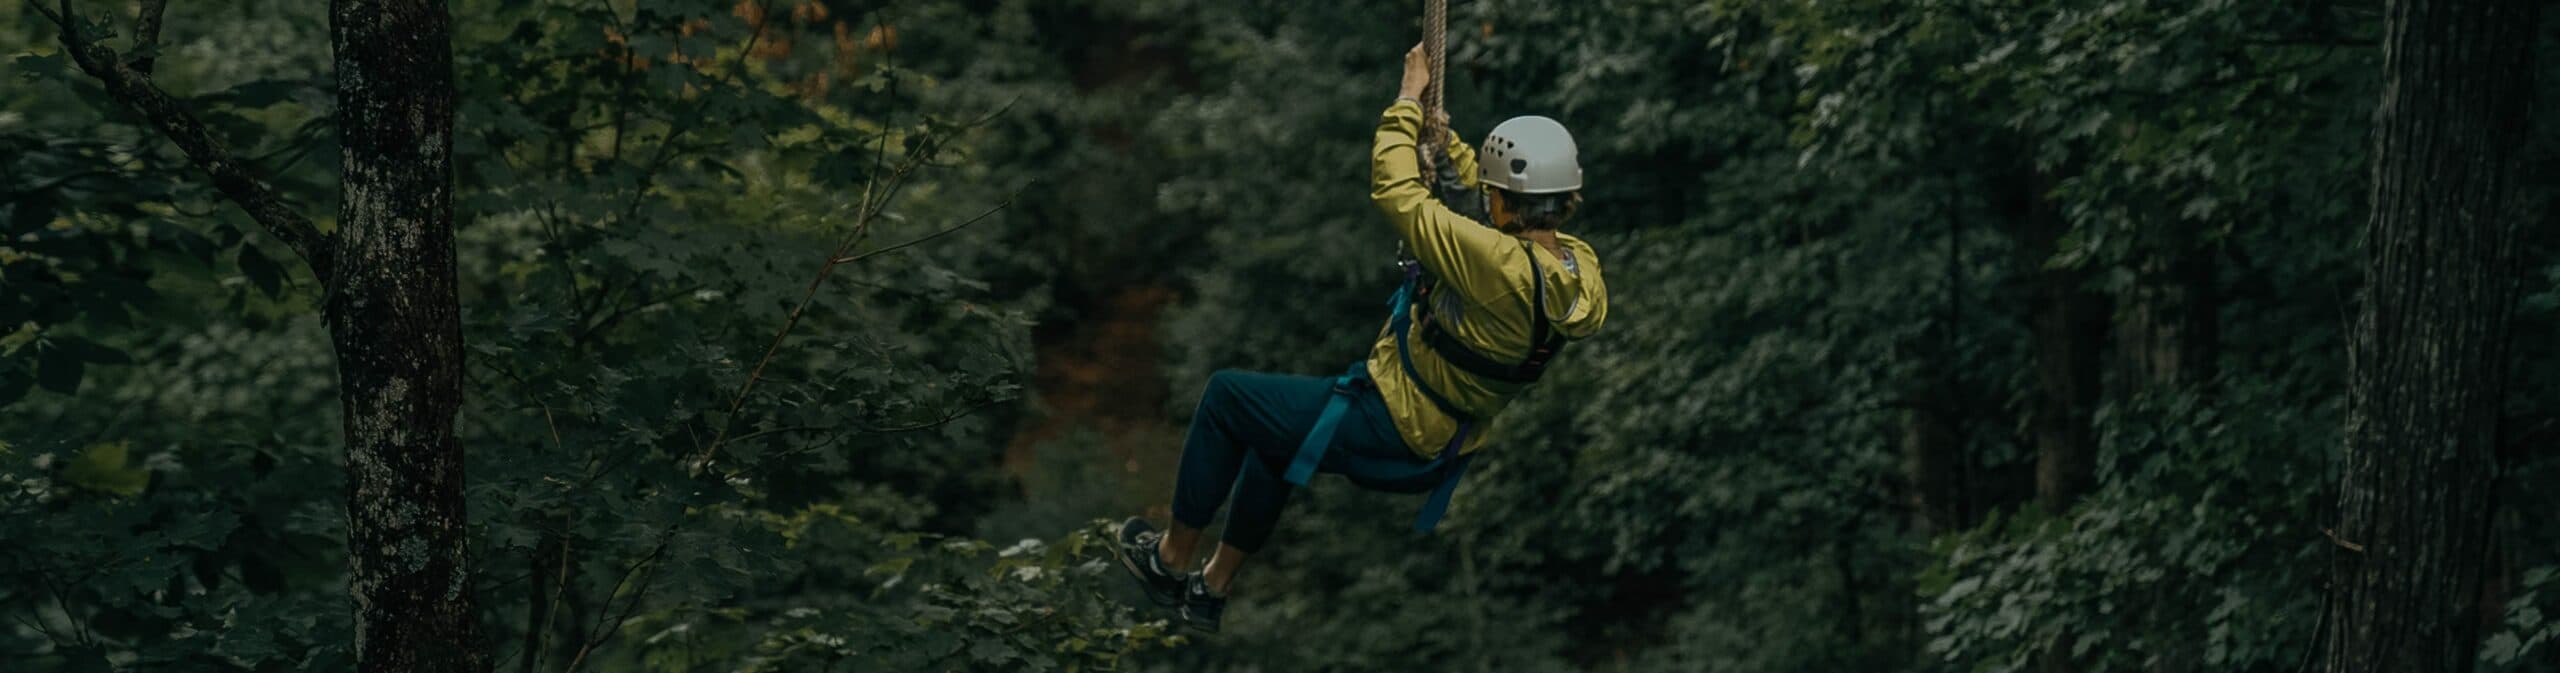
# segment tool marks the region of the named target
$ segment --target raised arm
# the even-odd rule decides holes
[[[1453,212],[1430,194],[1424,183],[1415,151],[1423,114],[1417,103],[1401,99],[1383,113],[1373,144],[1371,197],[1415,257],[1443,281],[1457,283],[1471,295],[1480,294],[1469,287],[1488,277],[1484,271],[1495,266],[1505,250],[1516,246],[1507,235]],[[1462,161],[1452,154],[1463,174],[1473,178],[1471,153]]]
[[[1509,236],[1454,212],[1432,196],[1424,181],[1415,149],[1422,129],[1423,112],[1416,98],[1429,77],[1418,49],[1407,54],[1403,95],[1383,113],[1373,141],[1371,198],[1412,252],[1432,273],[1472,296],[1508,288],[1498,272],[1500,256],[1516,246]],[[1450,145],[1451,161],[1471,187],[1477,177],[1474,150],[1453,139]]]

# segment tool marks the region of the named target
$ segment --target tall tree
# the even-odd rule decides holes
[[[1966,446],[1966,393],[1956,372],[1963,357],[1965,285],[1963,243],[1967,216],[1956,211],[1951,200],[1941,202],[1939,217],[1945,228],[1945,248],[1943,252],[1943,302],[1934,322],[1919,344],[1905,347],[1900,356],[1914,363],[1907,385],[1899,439],[1904,473],[1912,488],[1908,495],[1919,530],[1933,534],[1971,526],[1975,509],[1971,487],[1973,463]]]
[[[322,285],[322,306],[338,362],[346,454],[351,596],[355,603],[357,668],[368,673],[473,672],[487,668],[476,637],[467,553],[462,453],[452,427],[461,398],[462,354],[452,223],[453,78],[450,16],[438,0],[334,0],[331,10],[342,179],[338,229],[325,232],[286,202],[253,167],[240,160],[150,76],[164,1],[144,2],[130,63],[99,41],[67,0],[45,11],[77,67],[100,82],[117,102],[146,118],[252,218],[299,254]]]
[[[2482,619],[2477,611],[2492,515],[2491,492],[2508,328],[2518,271],[2517,234],[2529,215],[2520,193],[2521,140],[2529,136],[2530,56],[2537,0],[2396,0],[2388,4],[2383,47],[2386,84],[2376,119],[2372,211],[2365,233],[2366,289],[2351,333],[2345,445],[2324,652],[2325,670],[2335,673],[2378,671],[2421,673],[2471,670]]]
[[[2119,388],[2126,392],[2197,385],[2215,377],[2219,329],[2217,292],[2215,287],[2216,253],[2212,248],[2188,240],[2186,227],[2169,223],[2171,242],[2136,261],[2135,281],[2116,318],[2115,336],[2118,356]]]
[[[2028,416],[2036,452],[2034,490],[2038,501],[2053,513],[2067,510],[2095,486],[2097,439],[2093,419],[2102,394],[2100,386],[2112,304],[2108,296],[2090,289],[2092,270],[2084,265],[2058,266],[2049,263],[2070,225],[2049,195],[2052,178],[2040,169],[2022,172],[2011,215],[2022,275],[2030,285],[2028,325],[2033,345],[2034,392]]]
[[[339,233],[333,255],[337,279],[324,307],[338,361],[342,420],[348,448],[351,590],[357,602],[357,647],[361,670],[380,672],[485,670],[473,626],[463,491],[464,458],[452,425],[462,401],[463,356],[453,237],[452,181],[453,76],[450,17],[442,0],[333,0],[329,14],[335,58],[342,177]]]

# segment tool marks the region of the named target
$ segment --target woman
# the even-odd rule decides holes
[[[1264,545],[1291,490],[1310,471],[1344,474],[1363,486],[1398,492],[1436,491],[1418,528],[1429,529],[1470,456],[1489,441],[1480,426],[1533,383],[1563,343],[1595,334],[1607,313],[1607,294],[1598,257],[1585,241],[1557,232],[1580,203],[1581,174],[1572,138],[1558,122],[1542,117],[1519,117],[1499,125],[1486,137],[1482,166],[1474,149],[1452,138],[1445,156],[1471,191],[1481,191],[1490,227],[1452,211],[1427,190],[1415,150],[1424,119],[1419,100],[1431,77],[1419,45],[1406,55],[1400,97],[1383,114],[1373,145],[1372,199],[1433,282],[1399,292],[1399,306],[1364,362],[1337,379],[1222,370],[1210,378],[1187,434],[1168,530],[1159,532],[1142,517],[1123,523],[1114,552],[1157,604],[1177,607],[1185,624],[1215,633],[1231,582],[1244,560]],[[1233,504],[1218,549],[1200,573],[1189,573],[1197,541],[1223,501]]]

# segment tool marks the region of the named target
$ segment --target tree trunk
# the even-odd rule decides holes
[[[450,19],[443,4],[430,0],[333,0],[330,19],[338,92],[337,122],[342,153],[340,225],[326,233],[285,201],[257,171],[147,76],[165,1],[142,2],[137,61],[129,66],[112,49],[83,34],[81,18],[66,1],[53,13],[34,7],[55,23],[66,54],[120,103],[145,118],[251,218],[302,256],[324,289],[322,308],[337,358],[343,429],[347,444],[350,593],[355,603],[357,669],[366,673],[480,673],[488,667],[477,638],[468,563],[462,455],[452,428],[462,395],[462,350],[453,237],[451,163],[454,83]]]
[[[2116,338],[2121,389],[2128,391],[2190,387],[2210,381],[2216,374],[2219,299],[2215,288],[2216,259],[2214,252],[2181,240],[2140,264],[2132,293],[2117,319]]]
[[[2087,288],[2091,275],[2086,268],[2047,268],[2046,263],[2057,251],[2057,243],[2068,228],[2057,207],[2045,198],[2049,179],[2039,174],[2027,181],[2031,191],[2024,196],[2018,240],[2022,263],[2031,284],[2030,327],[2035,363],[2035,393],[2031,396],[2030,429],[2037,452],[2035,490],[2038,501],[2051,512],[2063,512],[2095,486],[2096,442],[2092,419],[2100,399],[2105,350],[2112,308],[2108,297]]]
[[[1966,499],[1962,437],[1948,410],[1919,404],[1904,408],[1899,440],[1903,454],[1905,475],[1912,485],[1908,502],[1915,514],[1916,528],[1925,535],[1961,529],[1970,523],[1969,504]]]
[[[2506,337],[2517,276],[2516,237],[2526,214],[2518,194],[2521,140],[2529,136],[2526,117],[2536,0],[2400,0],[2388,3],[2383,48],[2387,86],[2376,118],[2373,211],[2366,230],[2366,288],[2351,335],[2343,468],[2323,657],[2326,672],[2468,672],[2475,661],[2480,622],[2478,606],[2491,522],[2496,436],[2503,391]]]
[[[2083,288],[2088,274],[2075,270],[2052,270],[2039,272],[2035,314],[2032,326],[2035,346],[2037,390],[2032,413],[2032,427],[2037,450],[2036,497],[2049,511],[2062,512],[2095,486],[2096,438],[2092,424],[2094,412],[2100,400],[2100,381],[2110,308],[2107,298]]]
[[[1915,527],[1926,535],[1964,528],[1972,524],[1971,467],[1965,440],[1965,390],[1955,370],[1962,366],[1964,279],[1963,239],[1966,220],[1950,199],[1940,208],[1946,229],[1943,265],[1943,299],[1933,328],[1902,356],[1917,363],[1905,393],[1899,441],[1906,477],[1912,486],[1908,498],[1915,516]]]
[[[467,549],[463,457],[452,428],[462,397],[462,351],[453,239],[451,154],[454,92],[450,19],[442,3],[431,0],[333,0],[331,10],[342,170],[340,228],[335,237],[335,279],[323,306],[337,356],[349,479],[349,542],[358,670],[368,673],[479,673],[488,667],[476,636]]]

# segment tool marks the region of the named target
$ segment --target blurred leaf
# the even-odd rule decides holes
[[[64,395],[74,395],[82,380],[86,360],[70,350],[57,348],[42,348],[40,352],[40,365],[37,372],[37,384],[50,391]]]
[[[64,468],[63,479],[70,484],[88,490],[120,496],[139,495],[149,483],[149,470],[137,465],[128,465],[129,441],[93,443],[79,451]]]
[[[237,256],[237,265],[243,273],[263,294],[272,299],[280,296],[284,271],[281,267],[271,260],[254,245],[242,245]]]

